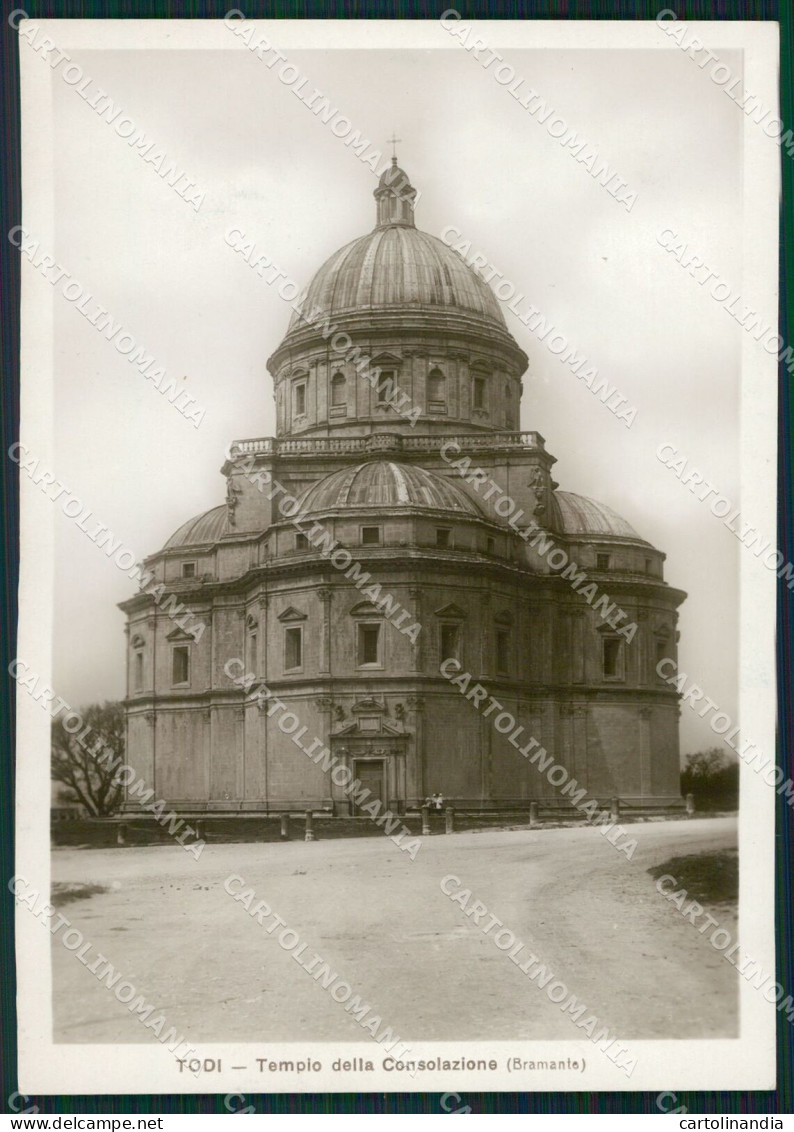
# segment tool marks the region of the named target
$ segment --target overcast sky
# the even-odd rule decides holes
[[[742,284],[742,114],[680,50],[501,50],[509,62],[639,194],[630,214],[441,29],[436,50],[291,50],[288,56],[376,146],[397,131],[400,162],[419,191],[416,225],[434,235],[453,223],[639,408],[629,431],[508,311],[507,325],[529,357],[520,423],[545,435],[561,488],[601,499],[667,554],[666,579],[690,594],[681,611],[680,663],[728,714],[736,714],[739,543],[655,458],[664,440],[690,456],[726,497],[738,498],[740,329],[654,241],[663,226],[678,230],[728,279]],[[334,250],[375,226],[374,174],[249,52],[236,50],[229,32],[229,51],[88,51],[70,47],[71,56],[207,193],[198,215],[57,76],[53,76],[57,257],[170,372],[186,379],[207,416],[197,431],[55,292],[57,473],[140,557],[156,550],[183,521],[225,500],[220,467],[228,440],[274,433],[272,384],[264,364],[286,331],[290,308],[224,244],[224,231],[236,224],[293,279],[304,284]],[[114,606],[136,588],[67,518],[57,515],[55,688],[74,704],[122,696],[124,687],[124,617]],[[683,751],[714,744],[713,734],[686,709],[681,718]],[[741,56],[724,52],[725,61],[739,74]]]

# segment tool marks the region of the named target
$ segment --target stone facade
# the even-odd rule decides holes
[[[528,360],[509,334],[492,291],[452,250],[413,226],[413,189],[395,164],[376,190],[379,223],[373,232],[336,253],[314,278],[284,340],[268,362],[276,394],[277,436],[232,443],[224,467],[228,501],[187,523],[145,565],[152,579],[122,607],[128,616],[127,760],[159,798],[184,811],[248,813],[303,809],[350,813],[350,798],[256,699],[264,683],[306,729],[304,743],[317,738],[395,812],[414,807],[435,791],[460,808],[513,808],[535,800],[562,806],[571,804],[440,672],[440,662],[454,656],[593,797],[643,805],[679,804],[678,697],[655,673],[659,656],[676,657],[677,609],[685,595],[663,581],[663,556],[607,507],[558,488],[542,435],[518,431],[521,378]],[[247,691],[228,675],[230,660],[250,675]],[[575,581],[584,572],[601,601]],[[173,613],[180,604],[194,613],[189,623]],[[521,537],[530,524],[541,536]]]

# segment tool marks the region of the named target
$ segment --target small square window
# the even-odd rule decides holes
[[[174,646],[172,654],[172,685],[188,684],[190,680],[190,651],[188,646]]]
[[[295,549],[301,551],[309,548],[309,543],[308,538],[305,534],[298,532],[295,536]]]
[[[510,632],[506,629],[497,629],[496,634],[496,669],[497,673],[504,675],[508,674],[510,669]]]
[[[184,579],[192,578],[196,576],[196,562],[183,562],[181,565],[181,577]]]
[[[596,554],[596,567],[598,571],[608,571],[610,567],[610,556],[607,554]]]
[[[380,664],[380,624],[374,623],[358,624],[357,655],[357,662],[359,666]]]
[[[449,548],[451,545],[451,528],[436,528],[436,547],[441,548]]]
[[[602,639],[602,666],[604,678],[619,678],[622,674],[622,652],[621,648],[622,642],[616,638],[606,637]]]
[[[454,624],[442,624],[440,627],[440,633],[439,662],[442,663],[448,659],[459,660],[459,627]]]
[[[381,528],[378,526],[365,526],[361,528],[361,541],[362,545],[381,545]]]
[[[302,666],[302,639],[303,631],[301,627],[290,627],[285,630],[285,658],[284,665],[285,671],[300,669]]]

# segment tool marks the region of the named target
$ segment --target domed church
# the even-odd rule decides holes
[[[469,673],[592,797],[639,807],[680,805],[677,693],[655,673],[661,657],[676,657],[677,608],[686,596],[663,581],[664,556],[607,505],[558,488],[542,434],[519,429],[520,399],[528,358],[511,335],[492,289],[446,244],[414,226],[415,191],[395,158],[376,189],[376,227],[329,257],[298,301],[286,334],[267,363],[276,396],[276,436],[233,441],[227,452],[225,502],[185,522],[145,564],[147,584],[120,607],[127,613],[127,761],[157,797],[181,812],[254,814],[306,809],[338,815],[356,814],[356,800],[332,779],[328,761],[307,756],[305,748],[314,738],[388,809],[401,814],[435,792],[461,810],[523,809],[532,801],[563,808],[572,804],[471,698],[449,676]],[[303,750],[274,704],[300,721]],[[192,611],[193,629],[173,615],[180,606]],[[127,812],[141,806],[130,793]]]

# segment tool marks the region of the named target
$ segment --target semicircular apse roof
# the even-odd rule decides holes
[[[479,507],[462,489],[447,479],[417,466],[397,463],[386,460],[376,460],[334,472],[311,487],[301,501],[301,511],[307,513],[325,512],[348,508],[401,507],[422,508],[455,512],[479,518],[483,517]]]
[[[556,506],[558,525],[563,532],[571,536],[594,536],[619,537],[642,542],[646,542],[627,521],[607,506],[595,500],[574,493],[556,490],[551,496]]]
[[[192,518],[180,526],[170,537],[162,549],[170,549],[217,542],[229,530],[228,521],[228,510],[226,505],[220,505]]]

